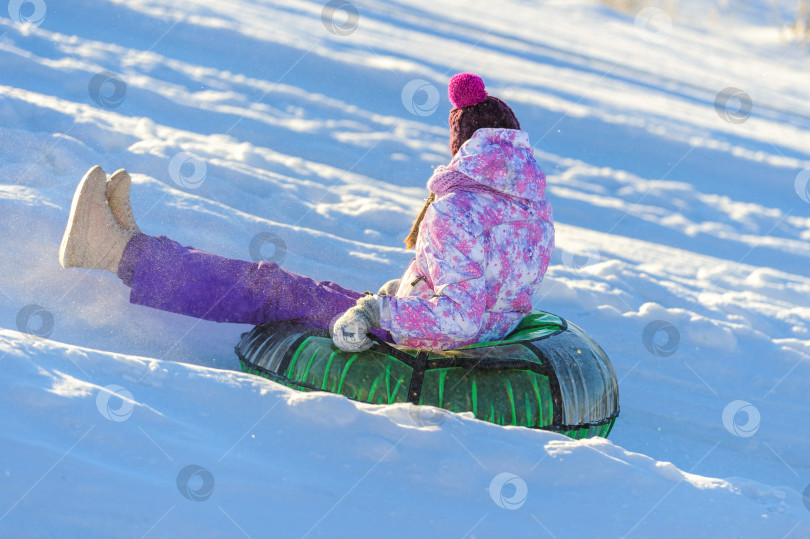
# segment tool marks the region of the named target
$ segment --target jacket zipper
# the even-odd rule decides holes
[[[405,297],[410,296],[413,291],[413,290],[418,283],[423,280],[427,281],[426,277],[420,275],[414,280],[410,283],[410,287],[404,295]]]

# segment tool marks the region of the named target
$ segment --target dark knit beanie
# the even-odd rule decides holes
[[[450,135],[450,150],[454,157],[463,143],[470,139],[476,130],[483,128],[497,128],[520,129],[520,125],[512,109],[503,101],[493,96],[488,96],[483,80],[477,75],[470,73],[458,73],[451,78],[448,87],[448,94],[451,102],[454,106],[449,115]]]

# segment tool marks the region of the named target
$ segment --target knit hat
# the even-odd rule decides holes
[[[487,94],[483,80],[477,75],[470,73],[458,73],[451,78],[448,87],[449,98],[454,107],[450,112],[449,118],[450,132],[450,150],[454,157],[463,143],[470,139],[476,130],[483,128],[497,128],[520,129],[520,125],[512,109],[503,101]]]

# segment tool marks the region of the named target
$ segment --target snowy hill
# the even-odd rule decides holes
[[[657,8],[622,14],[595,2],[456,2],[200,0],[182,8],[166,0],[12,1],[0,22],[0,252],[0,537],[526,536],[683,536],[810,537],[810,395],[810,95],[807,46],[785,40],[771,23],[770,1],[758,0],[708,14],[705,3],[683,2],[671,17]],[[301,394],[241,372],[232,349],[247,326],[219,325],[127,304],[128,290],[113,275],[60,268],[56,255],[76,183],[91,165],[133,173],[133,207],[142,229],[226,256],[247,259],[272,256],[288,269],[364,291],[399,276],[410,256],[401,242],[423,201],[432,167],[448,162],[446,80],[458,71],[473,71],[514,108],[545,171],[557,225],[557,250],[534,306],[559,314],[587,330],[610,355],[620,381],[622,413],[609,440],[573,441],[553,433],[499,427],[449,413],[426,420],[422,409],[360,405],[333,395]]]

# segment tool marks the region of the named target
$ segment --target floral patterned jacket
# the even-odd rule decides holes
[[[551,206],[545,198],[545,176],[533,156],[527,133],[519,130],[486,128],[478,130],[460,149],[448,166],[438,167],[428,185],[439,183],[448,174],[464,174],[468,183],[480,187],[451,189],[445,194],[439,193],[423,218],[415,248],[415,257],[408,266],[394,296],[380,296],[382,328],[388,330],[397,344],[417,348],[445,349],[502,339],[512,331],[532,308],[531,298],[539,289],[554,247],[554,230]]]

